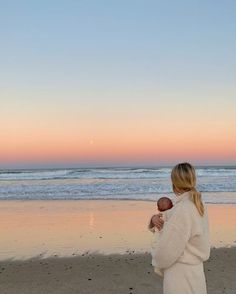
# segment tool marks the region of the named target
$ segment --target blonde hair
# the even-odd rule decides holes
[[[185,162],[183,163],[178,164],[172,169],[171,176],[173,191],[177,194],[181,194],[177,192],[180,191],[184,191],[182,192],[190,191],[191,195],[192,195],[192,199],[200,215],[203,216],[204,214],[204,206],[202,202],[201,195],[201,194],[196,188],[196,175],[195,168],[190,164]]]

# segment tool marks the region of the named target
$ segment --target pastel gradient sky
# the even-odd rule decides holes
[[[201,165],[236,165],[236,1],[203,0],[195,1],[184,0],[158,1],[121,0],[117,1],[89,0],[57,0],[23,1],[2,1],[0,12],[0,132],[1,136],[0,153],[0,167],[109,166],[128,166],[169,165],[182,161],[187,161]]]

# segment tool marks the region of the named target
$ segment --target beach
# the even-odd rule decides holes
[[[130,252],[126,254],[112,254],[108,255],[90,254],[85,254],[81,256],[60,258],[54,257],[43,259],[35,258],[24,261],[6,261],[0,263],[1,272],[0,275],[0,293],[13,294],[40,294],[49,293],[62,294],[66,293],[71,294],[75,293],[84,294],[89,294],[93,293],[100,294],[134,293],[139,294],[145,294],[162,293],[162,279],[154,273],[151,264],[151,256],[147,253],[138,254]],[[235,278],[236,266],[236,248],[219,248],[211,250],[211,257],[205,264],[205,271],[207,282],[208,294],[218,294],[222,293],[231,294],[235,294],[236,284]]]
[[[1,1],[0,92],[0,132],[1,136],[0,153],[0,294],[163,294],[163,279],[155,272],[165,270],[164,294],[191,294],[206,294],[201,261],[207,258],[211,247],[211,256],[204,264],[208,294],[236,294],[236,84],[235,47],[236,1],[79,1]],[[150,219],[161,211],[165,225],[156,217],[152,221],[163,233],[150,229]]]
[[[98,294],[119,293],[161,293],[162,281],[153,271],[151,264],[150,248],[151,234],[146,228],[151,215],[156,213],[154,201],[111,200],[45,201],[36,201],[1,201],[0,206],[1,241],[0,246],[0,293],[8,294],[21,293],[79,293],[84,294],[94,293]],[[235,293],[236,251],[235,247],[236,205],[229,205],[209,204],[208,208],[212,248],[211,257],[205,264],[205,270],[209,294],[224,293],[231,294]]]

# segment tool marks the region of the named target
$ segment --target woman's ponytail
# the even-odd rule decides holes
[[[184,192],[188,191],[191,193],[192,199],[200,215],[203,216],[204,214],[204,205],[203,205],[201,193],[195,188],[196,186],[196,174],[195,169],[190,163],[184,162],[185,163],[180,163],[178,164],[172,169],[171,176],[173,190],[176,195],[180,195]]]
[[[203,216],[204,214],[204,206],[202,202],[201,195],[201,193],[199,191],[198,192],[194,186],[190,191],[192,196],[192,199],[200,215]]]

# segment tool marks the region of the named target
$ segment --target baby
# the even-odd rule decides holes
[[[163,273],[159,267],[158,269],[158,265],[155,259],[154,258],[155,250],[158,240],[159,234],[161,234],[161,231],[158,230],[157,227],[156,228],[150,219],[150,222],[148,226],[148,229],[153,233],[154,233],[152,242],[151,246],[152,264],[154,268],[154,272],[160,275],[161,276],[163,276]],[[157,207],[158,211],[162,213],[162,217],[165,223],[166,220],[167,222],[167,212],[165,212],[173,207],[173,204],[171,200],[167,197],[161,197],[157,202]]]

